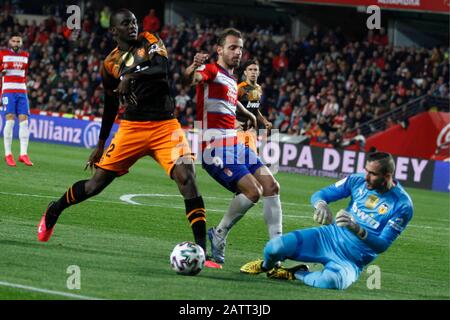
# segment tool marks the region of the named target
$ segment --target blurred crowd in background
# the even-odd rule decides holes
[[[449,64],[448,47],[420,48],[392,47],[384,29],[369,31],[362,39],[351,39],[338,28],[325,30],[316,25],[305,38],[294,38],[283,25],[260,25],[237,19],[210,18],[199,21],[187,21],[176,26],[162,25],[155,9],[149,9],[148,13],[140,22],[140,31],[156,32],[163,40],[169,52],[170,87],[177,106],[176,114],[183,127],[192,127],[195,119],[195,89],[182,86],[180,77],[183,71],[192,61],[195,53],[201,51],[211,54],[210,62],[214,62],[217,36],[224,27],[235,27],[243,31],[244,43],[243,65],[247,59],[257,59],[260,65],[261,74],[258,81],[264,90],[260,109],[280,132],[292,135],[305,135],[312,141],[339,146],[343,141],[358,134],[357,128],[363,123],[378,117],[425,94],[444,97],[449,97]],[[0,36],[2,46],[6,46],[8,37],[13,32],[19,32],[23,35],[24,47],[30,54],[30,66],[28,78],[28,93],[31,107],[48,111],[86,115],[101,116],[103,112],[103,91],[100,74],[100,67],[103,59],[115,46],[108,32],[111,8],[105,6],[97,10],[85,10],[80,30],[71,31],[53,16],[42,22],[30,21],[18,22],[14,16],[14,7],[2,7],[0,18]],[[390,119],[386,123],[387,128],[402,119]],[[237,70],[237,79],[242,80],[242,70]]]

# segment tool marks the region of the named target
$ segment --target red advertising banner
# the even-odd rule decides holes
[[[449,14],[450,6],[450,0],[297,0],[285,1],[281,0],[277,2],[289,2],[311,4],[329,4],[333,5],[354,6],[365,6],[376,5],[381,8],[392,9],[404,10],[425,11],[439,13],[444,13]]]
[[[381,151],[389,152],[395,155],[399,155],[413,157],[429,159],[444,160],[450,157],[449,149],[450,141],[450,113],[444,112],[424,112],[410,118],[408,128],[403,128],[398,125],[376,134],[368,138],[366,142],[366,151],[373,147]]]

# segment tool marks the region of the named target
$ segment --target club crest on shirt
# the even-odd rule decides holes
[[[383,214],[387,213],[389,209],[389,207],[386,203],[382,203],[379,207],[378,209],[378,213],[382,215]]]
[[[225,170],[223,170],[225,174],[229,177],[230,177],[234,174],[233,173],[230,169],[226,168],[223,169]]]
[[[369,209],[374,209],[378,202],[379,202],[379,198],[377,196],[373,195],[369,195],[365,203],[365,206]]]

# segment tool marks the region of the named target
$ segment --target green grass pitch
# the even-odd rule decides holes
[[[36,227],[48,202],[61,196],[66,189],[76,181],[89,178],[90,173],[82,170],[91,151],[80,148],[32,142],[30,146],[30,155],[35,165],[29,168],[20,163],[15,168],[7,167],[4,162],[0,162],[0,299],[70,299],[83,298],[173,300],[179,299],[208,300],[260,300],[373,299],[449,299],[449,194],[407,188],[415,206],[414,216],[408,227],[388,251],[381,255],[373,263],[381,268],[381,288],[370,290],[367,285],[370,274],[364,270],[359,280],[346,291],[322,290],[308,287],[296,281],[280,281],[267,279],[265,275],[251,276],[239,273],[239,267],[246,262],[261,257],[263,247],[267,240],[267,231],[263,220],[261,203],[254,207],[235,227],[229,235],[225,266],[222,270],[205,269],[196,277],[176,275],[169,266],[169,254],[177,242],[194,239],[184,212],[184,204],[176,186],[150,157],[141,159],[126,176],[117,179],[100,195],[66,210],[60,218],[52,238],[48,243],[37,242]],[[284,232],[314,226],[309,199],[313,192],[335,181],[331,179],[280,173],[276,175],[281,185]],[[206,202],[208,227],[218,223],[232,196],[197,166],[198,183]],[[69,277],[68,267],[74,265],[80,268],[81,289],[69,290],[66,285]],[[130,198],[141,205],[125,203],[120,197],[128,194],[147,194]],[[346,200],[331,205],[334,212],[346,206]],[[310,264],[311,269],[319,269],[320,265]]]

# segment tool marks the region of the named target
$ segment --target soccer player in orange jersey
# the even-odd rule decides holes
[[[99,193],[117,177],[126,174],[131,166],[139,159],[145,156],[151,156],[160,164],[170,178],[175,181],[184,199],[187,216],[194,234],[195,241],[206,251],[206,217],[204,203],[196,184],[193,156],[184,133],[174,115],[174,101],[169,92],[167,51],[161,39],[155,34],[145,32],[138,34],[138,27],[135,15],[127,9],[119,9],[110,17],[111,32],[118,45],[104,60],[101,70],[105,92],[105,105],[98,145],[90,156],[87,166],[96,168],[92,179],[75,182],[59,200],[50,203],[41,220],[38,230],[38,240],[47,242],[51,236],[58,218],[67,207],[81,202]],[[121,101],[125,108],[118,131],[108,148],[104,152],[105,142],[108,137],[118,111]],[[208,260],[206,267],[221,267]]]
[[[244,64],[243,71],[245,79],[244,81],[238,84],[238,99],[247,110],[254,114],[257,119],[258,123],[260,123],[264,126],[266,130],[271,130],[272,126],[271,122],[266,119],[260,112],[260,101],[262,94],[261,86],[257,82],[260,72],[259,65],[256,60],[250,59]],[[236,115],[237,116],[236,127],[237,131],[238,141],[245,145],[246,147],[250,147],[257,154],[257,147],[256,143],[257,139],[257,133],[255,130],[248,128],[248,119],[238,112]]]

